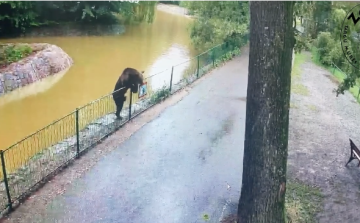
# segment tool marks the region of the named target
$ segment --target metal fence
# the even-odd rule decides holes
[[[124,107],[121,113],[122,120],[115,119],[115,113],[116,107],[112,97],[112,93],[108,94],[77,109],[69,114],[32,134],[8,148],[0,151],[0,160],[1,164],[0,179],[0,207],[3,213],[10,211],[33,191],[35,190],[58,171],[75,158],[79,157],[86,149],[90,148],[115,131],[136,116],[199,78],[208,71],[220,63],[230,59],[236,55],[240,54],[239,48],[230,46],[225,43],[213,48],[189,60],[177,65],[170,67],[164,71],[146,78],[148,90],[147,96],[143,99],[139,99],[137,94],[127,93],[129,100],[125,102]],[[156,78],[167,81],[161,86],[156,86],[157,81]]]

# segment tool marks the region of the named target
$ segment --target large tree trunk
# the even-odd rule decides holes
[[[250,2],[250,46],[246,117],[242,187],[238,210],[239,223],[285,223],[285,206],[286,178],[288,135],[292,56],[292,52],[294,44],[293,19],[293,2]]]

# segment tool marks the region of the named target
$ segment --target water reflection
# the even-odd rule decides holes
[[[156,90],[160,88],[165,85],[169,87],[171,76],[172,66],[182,63],[190,59],[190,53],[189,49],[181,45],[177,44],[173,44],[170,48],[159,57],[149,69],[148,77],[150,77],[151,83],[151,89]],[[175,66],[173,72],[173,83],[179,82],[182,78],[183,73],[187,67],[185,66]]]
[[[15,90],[5,94],[4,96],[0,97],[0,106],[5,106],[5,104],[14,101],[23,99],[30,96],[34,96],[40,93],[44,93],[45,92],[55,85],[58,81],[60,81],[63,76],[67,73],[69,69],[66,69],[58,73],[43,79],[39,81],[23,87],[21,88],[15,89]]]

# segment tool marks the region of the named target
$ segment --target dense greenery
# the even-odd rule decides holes
[[[341,44],[341,32],[345,18],[352,7],[356,6],[360,2],[336,2],[324,1],[322,2],[306,2],[307,7],[303,8],[299,7],[297,18],[297,26],[302,28],[303,31],[302,38],[304,45],[308,49],[312,48],[313,58],[322,65],[326,67],[337,67],[347,74],[345,78],[341,78],[341,82],[336,92],[338,94],[343,94],[345,90],[349,90],[357,85],[358,79],[360,75],[357,67],[352,66],[345,56]],[[349,51],[357,61],[360,61],[360,52],[356,48],[359,44],[359,38],[357,37],[359,30],[355,30],[352,25],[349,30],[350,35],[347,36],[349,43]]]
[[[151,22],[154,16],[156,1],[152,2],[144,2],[134,3],[127,1],[72,1],[4,1],[0,1],[0,35],[8,35],[14,33],[18,34],[25,31],[29,28],[36,26],[40,26],[70,22],[92,23],[96,22],[101,23],[114,23],[119,16],[126,21],[132,20],[140,22],[145,21]]]
[[[249,27],[249,2],[233,1],[186,1],[181,4],[188,9],[190,14],[195,16],[196,19],[190,29],[190,33],[193,44],[197,49],[202,51],[212,47],[223,42],[226,42],[236,47],[240,46],[247,42]]]

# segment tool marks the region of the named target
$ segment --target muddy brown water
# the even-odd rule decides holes
[[[116,36],[56,37],[23,38],[0,40],[4,42],[23,42],[30,43],[45,42],[59,46],[74,59],[74,65],[67,71],[34,84],[12,92],[0,98],[0,149],[4,149],[45,126],[71,112],[76,108],[111,92],[122,70],[127,67],[132,67],[145,71],[145,77],[151,76],[166,69],[170,71],[151,79],[151,88],[158,88],[170,80],[171,66],[187,60],[196,54],[190,45],[190,40],[187,28],[192,20],[179,15],[170,14],[158,10],[153,23],[127,26],[124,34]],[[177,72],[178,76],[173,79],[180,79],[181,72]]]

